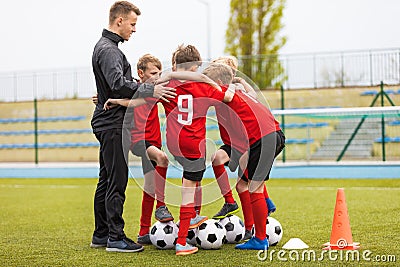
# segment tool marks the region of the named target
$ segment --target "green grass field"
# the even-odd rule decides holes
[[[0,246],[0,266],[290,266],[294,265],[307,266],[396,266],[400,261],[400,180],[373,180],[271,179],[267,184],[270,195],[279,209],[272,215],[281,222],[284,232],[282,241],[270,250],[280,251],[283,244],[293,237],[301,238],[318,256],[321,252],[321,245],[329,241],[332,223],[337,188],[341,187],[345,188],[346,199],[354,241],[361,243],[360,255],[367,250],[372,251],[369,257],[372,261],[367,261],[360,257],[360,261],[332,260],[327,256],[321,261],[294,260],[295,254],[280,255],[287,261],[280,261],[277,257],[260,261],[257,256],[257,251],[239,251],[234,249],[234,245],[225,245],[219,250],[200,250],[197,254],[179,257],[175,255],[175,250],[158,250],[148,245],[143,253],[110,253],[102,249],[93,249],[89,248],[93,227],[93,196],[97,180],[93,179],[0,179],[0,227],[1,231]],[[125,229],[127,235],[135,240],[139,229],[141,190],[131,179],[128,187],[124,215],[126,224]],[[224,200],[220,199],[213,203],[204,205],[201,213],[211,217],[221,206]],[[170,207],[176,220],[179,216],[177,207]],[[379,262],[375,261],[377,255],[389,262]],[[171,179],[170,183],[179,183],[181,179]],[[242,217],[241,211],[238,215]]]

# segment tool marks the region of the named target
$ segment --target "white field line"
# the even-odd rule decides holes
[[[15,188],[19,189],[19,188],[23,189],[28,188],[38,188],[61,189],[66,189],[87,188],[95,188],[96,186],[95,184],[91,185],[44,185],[46,184],[40,185],[34,185],[12,184],[0,184],[0,188]],[[272,189],[283,190],[307,190],[311,191],[315,190],[320,191],[326,191],[337,190],[338,187],[333,187],[303,186],[273,186]],[[347,190],[368,191],[400,191],[400,187],[343,187]],[[180,187],[179,185],[171,184],[166,184],[166,187]]]
[[[325,191],[336,190],[339,188],[337,187],[319,187],[315,186],[303,187],[295,187],[287,186],[289,187],[283,186],[274,186],[273,189],[277,189],[288,190],[286,189],[293,190],[309,190],[314,191],[312,190]],[[344,189],[348,190],[367,191],[399,191],[400,187],[344,187]]]

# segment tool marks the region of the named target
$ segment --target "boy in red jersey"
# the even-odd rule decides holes
[[[269,179],[269,175],[274,159],[284,147],[284,136],[280,129],[279,124],[275,119],[269,109],[262,104],[246,92],[241,90],[236,90],[234,96],[231,101],[225,104],[231,109],[231,115],[236,114],[240,121],[245,131],[245,135],[248,142],[247,151],[240,157],[239,164],[240,164],[239,175],[242,178],[238,181],[236,189],[238,190],[239,195],[247,191],[250,196],[250,202],[255,228],[255,236],[245,243],[237,245],[235,248],[240,249],[246,249],[263,250],[267,249],[269,245],[266,235],[266,219],[268,214],[268,210],[264,194],[264,181]],[[229,67],[223,64],[212,64],[202,72],[218,83],[232,82],[233,74]],[[243,149],[243,135],[234,137],[238,131],[228,132],[231,137],[231,146],[239,151]],[[224,86],[222,90],[228,90]],[[248,207],[241,207],[244,209]]]
[[[219,124],[220,134],[223,144],[215,153],[212,157],[212,163],[213,169],[222,193],[225,199],[225,204],[217,214],[212,218],[221,219],[235,212],[237,205],[234,201],[230,187],[227,173],[224,166],[228,166],[231,171],[235,171],[239,163],[239,159],[246,151],[248,147],[248,141],[243,139],[245,133],[243,125],[238,117],[225,105],[218,105],[216,108],[217,119]],[[240,77],[235,77],[238,66],[238,61],[236,57],[232,56],[223,56],[212,61],[213,63],[224,64],[230,67],[233,73],[233,78],[232,82],[239,88],[251,96],[257,98],[257,94],[249,83]],[[252,230],[254,223],[251,209],[245,208],[249,206],[250,201],[250,197],[247,191],[243,193],[239,193],[239,197],[241,201],[246,231],[243,239],[248,241],[252,236]],[[268,208],[268,215],[277,209],[269,197],[265,184],[264,186],[264,194]],[[232,79],[227,75],[217,75],[219,72],[212,74],[218,83],[229,83]],[[231,142],[234,142],[236,148],[232,147]]]
[[[205,157],[206,115],[209,107],[223,101],[229,101],[232,96],[231,92],[225,93],[205,83],[175,80],[171,80],[167,85],[176,89],[177,97],[169,102],[162,101],[167,117],[166,135],[168,149],[177,161],[183,166],[182,191],[182,201],[180,209],[180,223],[178,237],[176,247],[176,255],[185,255],[197,252],[198,248],[186,243],[186,239],[189,228],[195,228],[208,218],[204,216],[197,215],[195,211],[195,201],[194,197],[197,183],[201,181],[205,170]],[[174,54],[174,60],[176,64],[176,69],[178,73],[184,71],[191,71],[195,72],[201,64],[201,58],[199,53],[194,46],[189,45],[187,46],[180,46]]]
[[[135,125],[131,132],[131,150],[134,155],[141,157],[144,180],[141,215],[140,222],[140,229],[138,237],[138,243],[143,244],[151,244],[149,235],[149,231],[151,224],[151,215],[153,210],[154,200],[157,199],[156,203],[155,218],[161,222],[168,222],[174,219],[164,202],[165,193],[165,185],[168,162],[167,155],[161,149],[161,134],[158,113],[158,108],[156,104],[150,103],[135,108],[134,117]],[[139,77],[142,82],[152,79],[158,78],[162,68],[160,60],[149,54],[146,54],[139,59],[137,65],[137,72]]]

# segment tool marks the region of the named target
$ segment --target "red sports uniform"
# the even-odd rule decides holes
[[[161,135],[159,118],[158,113],[158,108],[156,102],[152,103],[148,103],[135,108],[134,111],[134,119],[135,125],[131,132],[131,139],[133,144],[139,141],[145,140],[157,147],[161,149]]]
[[[236,91],[234,96],[231,102],[226,103],[238,116],[246,129],[249,145],[253,144],[264,136],[268,135],[270,133],[280,130],[279,123],[274,117],[270,110],[257,100],[245,92],[241,91]],[[242,145],[233,143],[232,142],[232,146],[238,149]]]
[[[247,178],[261,181],[269,178],[269,173],[272,166],[277,145],[276,142],[276,137],[273,133],[280,130],[279,124],[275,119],[271,111],[256,99],[245,92],[241,91],[236,91],[232,101],[226,104],[238,115],[246,131],[248,146],[247,150],[249,151],[247,169],[249,170]],[[245,191],[238,195],[241,200],[246,222],[252,214],[251,222],[254,222],[255,230],[255,237],[262,241],[266,239],[265,219],[268,214],[268,208],[265,201],[265,197],[264,193],[260,193]],[[241,140],[236,138],[232,140],[232,147],[243,149],[243,142],[239,142]],[[247,245],[238,245],[238,249],[241,246],[245,247]],[[235,136],[234,131],[229,135]],[[247,200],[245,201],[245,194]]]
[[[241,91],[236,91],[234,97],[231,102],[215,106],[220,131],[220,135],[223,142],[225,144],[233,147],[242,153],[248,150],[250,146],[262,137],[272,132],[280,130],[279,123],[274,117],[270,110],[257,100],[245,92]],[[226,87],[222,87],[224,93],[228,88]]]
[[[187,158],[204,158],[206,148],[205,144],[206,130],[206,115],[209,107],[222,101],[224,97],[224,93],[205,83],[195,82],[183,82],[176,80],[171,80],[167,86],[175,88],[177,96],[169,102],[162,101],[167,118],[166,136],[167,142],[167,146],[172,155]]]

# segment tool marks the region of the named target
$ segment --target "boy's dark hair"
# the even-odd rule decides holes
[[[189,45],[185,46],[183,44],[179,46],[173,54],[173,61],[175,61],[176,65],[180,66],[184,66],[184,68],[189,68],[194,65],[202,66],[201,65],[201,59],[202,61],[199,51],[193,45]]]
[[[137,67],[138,70],[146,71],[147,65],[149,63],[151,63],[159,69],[161,70],[162,69],[162,65],[159,59],[154,56],[150,54],[145,54],[138,60]]]
[[[117,1],[111,6],[109,14],[109,23],[110,25],[114,22],[116,18],[121,17],[125,17],[133,11],[136,15],[140,16],[141,12],[138,7],[127,1]]]

